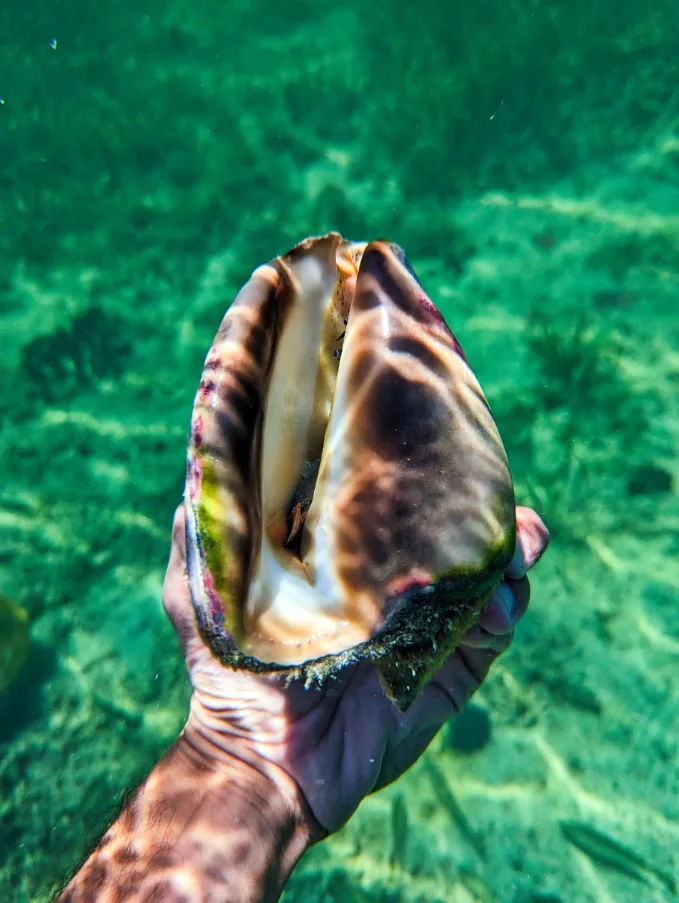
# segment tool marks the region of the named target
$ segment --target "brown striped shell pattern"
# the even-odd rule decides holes
[[[388,242],[352,243],[332,233],[306,240],[287,253],[256,269],[227,311],[208,354],[193,410],[185,496],[189,582],[202,639],[225,665],[263,672],[282,671],[308,680],[324,680],[351,661],[375,660],[388,695],[404,710],[475,618],[501,577],[515,549],[514,490],[503,445],[485,397],[459,345],[434,303],[426,295],[399,247]]]

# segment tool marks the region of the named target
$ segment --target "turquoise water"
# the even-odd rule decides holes
[[[225,307],[254,267],[308,235],[336,229],[353,238],[387,237],[401,244],[460,340],[489,398],[510,457],[519,500],[538,509],[552,531],[552,547],[535,572],[531,607],[512,645],[475,699],[474,720],[439,735],[430,751],[485,850],[469,842],[421,763],[392,788],[368,800],[340,834],[308,853],[292,879],[286,901],[573,903],[672,900],[662,880],[640,883],[578,850],[559,823],[579,821],[622,843],[660,870],[679,872],[677,729],[679,708],[679,8],[674,0],[611,4],[596,0],[455,3],[277,4],[258,2],[10,2],[0,7],[0,461],[0,594],[3,598],[0,716],[0,889],[6,902],[44,901],[102,831],[124,792],[142,778],[180,729],[189,696],[184,666],[159,602],[172,514],[181,495],[187,424],[202,362]],[[474,751],[458,749],[474,733]]]

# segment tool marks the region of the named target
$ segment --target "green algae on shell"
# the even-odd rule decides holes
[[[351,243],[332,233],[306,241],[256,270],[228,309],[208,354],[194,406],[189,446],[186,492],[188,568],[192,598],[202,636],[214,654],[227,665],[261,672],[282,671],[311,680],[325,678],[353,660],[376,660],[387,694],[405,709],[475,618],[506,568],[515,548],[514,490],[504,449],[485,397],[454,335],[422,288],[399,247],[387,242]]]

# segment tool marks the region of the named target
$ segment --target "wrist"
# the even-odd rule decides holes
[[[175,745],[177,764],[171,770],[170,778],[174,783],[179,772],[201,794],[203,810],[200,819],[209,835],[210,854],[206,845],[202,870],[213,875],[215,900],[226,903],[259,903],[277,900],[296,863],[314,839],[314,821],[298,786],[284,771],[271,763],[253,761],[242,743],[233,742],[227,750],[195,731],[189,722]],[[236,872],[231,851],[240,863]],[[217,890],[221,884],[226,889],[222,898]]]
[[[220,903],[274,903],[296,863],[312,840],[301,792],[295,797],[294,781],[283,791],[282,784],[235,756],[210,759],[200,738],[187,728],[127,804],[117,821],[113,824],[98,847],[60,897],[61,903],[106,903],[114,899],[123,903],[137,903],[151,899],[181,899],[190,902],[207,899]]]
[[[286,759],[286,726],[272,732],[271,723],[277,719],[273,712],[266,717],[266,730],[260,730],[253,721],[248,722],[243,713],[248,713],[247,703],[225,716],[220,710],[215,710],[195,691],[192,696],[189,717],[178,741],[184,755],[201,768],[231,775],[245,788],[251,788],[255,794],[259,786],[268,786],[270,795],[298,819],[309,838],[309,843],[317,842],[327,836],[327,832],[318,824],[298,783],[284,766]]]

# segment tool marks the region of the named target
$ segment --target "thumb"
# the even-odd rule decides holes
[[[186,541],[186,518],[184,505],[180,504],[176,509],[173,522],[171,546],[168,565],[164,582],[162,599],[164,608],[172,623],[179,639],[185,658],[196,648],[196,644],[202,645],[190,592],[187,568]]]

